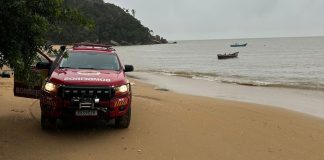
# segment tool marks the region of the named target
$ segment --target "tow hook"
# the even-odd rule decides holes
[[[105,113],[108,112],[108,108],[97,108],[97,110],[99,110]]]

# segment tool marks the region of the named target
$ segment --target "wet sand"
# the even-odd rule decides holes
[[[209,81],[205,80],[188,78],[176,76],[168,76],[159,74],[140,72],[131,72],[130,75],[146,83],[148,83],[180,93],[192,95],[209,97],[214,98],[218,98],[230,100],[235,101],[246,102],[279,107],[287,109],[304,113],[322,118],[324,118],[324,91],[316,90],[311,90],[288,88],[265,87],[255,86],[248,86],[233,84],[222,83],[214,81]]]
[[[79,159],[97,159],[101,160],[112,159],[138,159],[157,160],[188,159],[193,160],[214,159],[271,160],[303,159],[314,160],[324,158],[324,120],[303,114],[283,109],[268,106],[203,97],[180,94],[169,91],[131,79],[135,84],[133,88],[133,112],[130,128],[123,130],[93,124],[75,125],[53,131],[46,132],[41,130],[39,120],[40,113],[38,101],[36,100],[14,97],[12,91],[12,79],[0,79],[0,160],[15,159],[21,160],[54,159],[66,160]]]

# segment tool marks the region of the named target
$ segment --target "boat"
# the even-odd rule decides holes
[[[240,43],[233,43],[235,44],[231,44],[230,47],[243,47],[247,46],[248,43],[238,44]]]
[[[239,53],[240,52],[233,52],[235,53],[225,54],[227,53],[223,54],[217,54],[219,60],[220,59],[224,59],[233,58],[237,58]]]

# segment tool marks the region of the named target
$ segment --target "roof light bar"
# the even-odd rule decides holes
[[[76,43],[73,45],[73,49],[78,49],[82,48],[91,49],[99,49],[112,50],[116,50],[112,48],[112,45],[102,44],[86,43]]]

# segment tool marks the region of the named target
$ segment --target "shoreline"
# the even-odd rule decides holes
[[[292,84],[282,82],[280,83],[276,83],[266,82],[258,80],[249,80],[230,78],[226,79],[225,77],[222,77],[222,79],[216,79],[217,75],[209,74],[209,73],[189,72],[181,72],[183,71],[177,72],[172,72],[157,70],[138,70],[135,72],[140,72],[153,74],[165,76],[170,76],[181,77],[200,80],[211,81],[217,83],[231,84],[244,86],[261,87],[277,88],[290,89],[304,90],[315,91],[324,91],[324,88],[313,85],[304,86],[298,83]]]
[[[41,159],[106,159],[113,155],[115,159],[154,159],[158,160],[171,159],[190,159],[194,160],[209,159],[240,159],[244,160],[275,159],[293,159],[297,160],[308,159],[322,159],[324,155],[324,120],[319,118],[281,108],[242,102],[182,94],[171,91],[163,90],[164,87],[158,88],[152,85],[130,78],[133,86],[132,118],[130,128],[123,130],[118,130],[110,127],[104,128],[93,125],[74,125],[55,131],[44,132],[40,128],[40,110],[38,100],[14,97],[12,92],[13,78],[7,79],[0,78],[0,99],[1,103],[0,112],[0,159],[22,159],[26,160]]]
[[[128,75],[133,78],[135,78],[142,82],[154,85],[158,87],[177,92],[178,93],[191,95],[208,97],[213,98],[222,99],[240,102],[245,102],[272,106],[286,109],[299,112],[320,118],[324,118],[324,99],[321,97],[324,97],[324,92],[320,90],[308,90],[293,88],[269,87],[257,86],[253,86],[233,84],[223,83],[221,82],[209,81],[178,76],[171,76],[158,74],[154,73],[140,72],[135,72]]]

